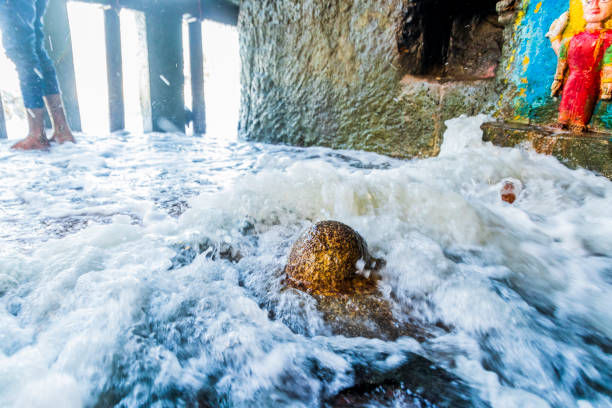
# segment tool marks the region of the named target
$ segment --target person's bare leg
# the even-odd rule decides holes
[[[53,135],[50,141],[60,144],[67,142],[75,143],[75,140],[72,134],[72,132],[67,122],[62,100],[60,94],[54,94],[52,95],[46,95],[44,98],[53,123]]]
[[[29,150],[39,149],[40,150],[49,148],[49,142],[45,134],[44,127],[44,109],[40,108],[41,109],[26,109],[29,129],[29,132],[26,138],[15,144],[11,147],[12,149]]]

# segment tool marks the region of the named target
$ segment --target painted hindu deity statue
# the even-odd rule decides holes
[[[606,23],[612,15],[612,0],[582,0],[582,4],[584,23],[584,29],[571,37],[561,38],[568,22],[568,13],[564,13],[552,25],[548,34],[553,48],[558,55],[557,68],[551,88],[551,95],[556,96],[563,91],[559,110],[558,123],[562,128],[580,132],[586,131],[596,104],[599,99],[607,100],[612,98],[612,30],[606,29]]]

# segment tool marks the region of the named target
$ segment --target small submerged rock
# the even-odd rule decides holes
[[[242,257],[242,255],[239,250],[224,242],[220,242],[206,237],[204,237],[200,243],[196,244],[182,243],[184,242],[178,243],[172,246],[176,252],[175,256],[171,259],[172,263],[168,270],[178,269],[192,263],[198,255],[204,254],[208,258],[215,260],[220,259],[224,259],[233,263],[239,262]]]
[[[404,362],[393,370],[389,371],[380,371],[368,365],[355,366],[355,385],[345,389],[323,402],[323,408],[346,408],[380,406],[399,406],[409,408],[423,408],[427,407],[436,408],[489,408],[488,404],[481,400],[476,390],[472,388],[460,378],[435,364],[426,358],[414,353],[408,353]]]
[[[517,197],[520,193],[522,189],[522,185],[520,181],[515,179],[504,179],[502,182],[502,187],[500,191],[500,196],[502,200],[510,204],[513,204]]]

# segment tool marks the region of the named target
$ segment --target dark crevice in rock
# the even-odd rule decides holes
[[[462,80],[484,78],[493,78],[501,55],[503,39],[503,26],[499,23],[494,0],[472,0],[465,2],[455,2],[451,0],[420,0],[408,4],[404,11],[398,32],[398,48],[401,55],[401,66],[406,74]]]

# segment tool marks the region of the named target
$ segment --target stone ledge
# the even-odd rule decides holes
[[[612,135],[592,132],[582,133],[575,133],[548,128],[516,123],[496,122],[489,122],[482,125],[483,141],[489,141],[496,145],[504,147],[513,147],[527,144],[539,153],[552,155],[571,168],[582,167],[599,173],[612,180]]]

